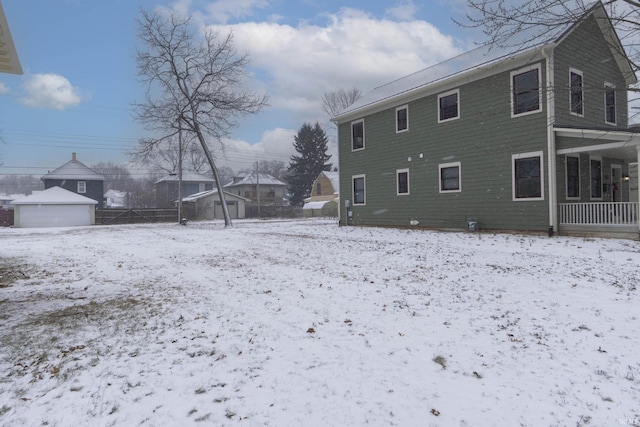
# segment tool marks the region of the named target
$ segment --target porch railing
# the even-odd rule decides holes
[[[594,202],[592,203],[568,203],[560,204],[560,224],[568,225],[637,225],[639,216],[639,204],[636,202]]]

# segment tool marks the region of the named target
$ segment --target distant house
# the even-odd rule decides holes
[[[16,50],[1,2],[0,4],[0,72],[14,74],[22,74],[22,70]]]
[[[175,203],[179,198],[178,190],[179,176],[176,174],[171,174],[163,177],[155,182],[156,196],[156,207],[161,208],[170,208],[175,207]],[[182,177],[182,198],[198,193],[212,190],[215,183],[214,179],[208,176],[193,172],[183,172]]]
[[[76,153],[72,153],[72,159],[68,162],[51,172],[41,177],[46,189],[54,187],[60,187],[72,192],[92,199],[98,202],[97,207],[102,208],[104,204],[103,201],[104,189],[104,177],[77,160]]]
[[[107,208],[127,208],[127,193],[116,190],[111,189],[104,193],[104,206]]]
[[[12,195],[0,194],[0,209],[13,209],[13,204],[12,206],[10,202],[16,199],[21,198],[26,196],[23,194],[14,194]]]
[[[514,35],[515,40],[507,46],[483,45],[456,57],[375,88],[339,114],[334,120],[339,128],[340,195],[350,206],[349,224],[379,226],[416,226],[449,229],[483,228],[487,229],[571,233],[618,233],[637,238],[639,229],[638,166],[640,159],[640,134],[628,127],[628,88],[638,81],[602,2],[594,2],[594,6],[579,19],[536,37],[537,28]]]
[[[219,199],[219,194],[217,190],[210,190],[202,192],[183,198],[183,215],[190,220],[204,220],[223,219],[224,217],[222,206]],[[240,219],[245,218],[245,209],[246,203],[251,201],[243,197],[228,192],[224,192],[229,215],[233,219]]]
[[[29,196],[17,199],[11,202],[14,207],[14,226],[24,228],[43,227],[83,226],[95,224],[95,206],[99,203],[88,197],[83,196],[60,187],[54,186],[42,191],[35,192]]]
[[[339,212],[339,172],[334,172],[322,171],[314,182],[312,187],[311,196],[304,200],[303,217],[314,217],[318,216],[325,217],[337,217]]]
[[[233,181],[223,186],[228,192],[245,198],[250,200],[252,205],[258,205],[262,206],[269,205],[273,205],[280,206],[285,204],[285,195],[287,184],[268,174],[254,172],[247,174],[241,174],[235,177]]]

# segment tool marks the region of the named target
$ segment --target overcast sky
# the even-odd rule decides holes
[[[155,0],[1,0],[24,72],[22,76],[0,74],[0,152],[3,164],[0,174],[29,173],[41,175],[71,159],[71,152],[77,152],[78,159],[89,166],[103,160],[122,164],[128,161],[127,153],[146,132],[132,117],[131,103],[142,100],[144,88],[137,80],[134,55],[137,44],[135,18],[139,10],[157,7],[174,8],[192,15],[199,24],[225,33],[233,31],[237,51],[250,53],[251,88],[269,93],[270,106],[258,115],[246,117],[227,143],[228,149],[220,163],[238,171],[249,167],[257,160],[288,160],[293,151],[293,138],[304,122],[328,124],[328,119],[321,110],[321,97],[326,92],[357,87],[365,93],[377,86],[411,73],[460,53],[482,39],[479,32],[459,28],[451,18],[463,18],[464,0],[374,2],[367,0],[304,0],[297,2],[281,0],[183,0],[179,1]]]

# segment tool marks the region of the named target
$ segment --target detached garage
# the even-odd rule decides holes
[[[31,195],[11,202],[14,207],[14,226],[22,228],[43,227],[54,227],[83,226],[95,224],[95,206],[98,202],[94,200],[72,192],[59,187],[52,187],[43,191],[35,192]]]

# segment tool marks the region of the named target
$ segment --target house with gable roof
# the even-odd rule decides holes
[[[287,184],[268,174],[252,172],[250,173],[241,173],[235,177],[232,182],[224,185],[225,191],[242,197],[250,200],[253,205],[258,205],[262,206],[269,205],[281,206],[285,204],[285,196]]]
[[[638,238],[638,164],[640,156],[640,135],[628,127],[627,90],[637,79],[603,5],[598,1],[577,22],[539,36],[532,31],[518,34],[509,47],[483,46],[374,89],[334,118],[339,136],[340,194],[351,211],[340,220],[341,224],[392,226],[418,226],[445,229],[471,229],[470,224],[491,230],[575,233],[605,233]]]
[[[41,177],[46,189],[54,187],[59,187],[97,201],[97,208],[103,208],[104,182],[104,177],[92,169],[77,160],[76,153],[72,153],[72,157],[70,161]]]

